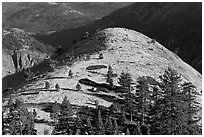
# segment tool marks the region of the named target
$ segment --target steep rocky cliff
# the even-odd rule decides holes
[[[2,70],[3,86],[3,90],[8,87],[9,83],[13,83],[12,82],[12,78],[8,80],[11,82],[8,82],[6,77],[15,74],[16,72],[20,72],[25,69],[30,68],[39,63],[45,59],[48,59],[52,53],[54,49],[50,46],[44,44],[37,41],[33,38],[29,36],[26,32],[20,29],[15,28],[7,30],[3,30],[2,52]],[[15,82],[16,80],[17,79],[13,79]]]

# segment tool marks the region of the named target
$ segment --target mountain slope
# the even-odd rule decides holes
[[[180,73],[184,81],[192,82],[196,87],[196,89],[199,94],[202,87],[201,83],[202,79],[201,74],[184,62],[175,54],[170,51],[157,42],[155,43],[149,43],[152,39],[138,32],[132,30],[121,28],[109,28],[95,34],[89,39],[84,40],[75,44],[76,47],[58,57],[58,61],[63,62],[63,64],[55,69],[55,71],[48,73],[46,77],[37,81],[34,81],[28,85],[26,85],[17,91],[17,93],[12,95],[15,98],[20,98],[27,104],[29,109],[36,108],[39,113],[39,119],[44,119],[51,121],[48,112],[44,112],[43,105],[44,103],[50,104],[56,101],[60,103],[66,95],[72,105],[87,106],[95,107],[93,102],[97,99],[100,105],[109,106],[114,100],[105,99],[99,96],[108,96],[112,98],[120,99],[117,92],[111,91],[98,86],[95,87],[100,91],[95,94],[91,94],[90,90],[94,87],[86,84],[81,82],[86,78],[99,84],[103,84],[106,83],[106,77],[108,64],[112,66],[113,72],[117,74],[117,76],[113,78],[114,85],[118,85],[117,82],[120,74],[123,70],[131,74],[134,83],[136,84],[136,79],[140,76],[151,76],[157,80],[169,66]],[[36,128],[41,135],[45,126],[39,124]],[[76,91],[76,85],[79,81],[82,87],[81,91]],[[71,66],[69,61],[71,52],[75,59]],[[67,78],[70,68],[73,73],[73,78]],[[57,83],[62,89],[56,93],[55,86]],[[90,60],[85,61],[84,58],[85,54],[90,54]],[[50,89],[44,89],[46,81],[50,83]],[[201,95],[197,96],[197,100],[201,103],[202,101]],[[99,60],[99,52],[103,54],[104,58]],[[202,116],[198,113],[198,117]]]
[[[12,28],[12,29],[3,30],[2,43],[2,78],[3,84],[2,90],[6,89],[6,88],[10,87],[16,83],[23,81],[22,73],[20,76],[14,78],[13,76],[15,73],[23,71],[36,65],[43,61],[44,59],[48,59],[53,53],[54,52],[54,48],[48,45],[39,42],[32,37],[28,35],[25,31],[16,28]]]
[[[49,2],[45,3],[45,2],[13,3],[8,3],[4,2],[2,7],[3,13],[3,27],[15,27],[20,28],[33,33],[50,33],[61,30],[66,29],[75,28],[92,22],[97,19],[99,19],[115,10],[130,4],[131,3],[98,3],[93,2],[93,3],[89,2],[85,3],[81,2],[67,2],[69,3],[63,2],[56,3],[54,2]]]
[[[127,7],[122,8],[99,20],[92,24],[82,27],[75,29],[64,30],[60,32],[54,33],[50,35],[45,36],[41,35],[37,35],[36,38],[47,43],[54,45],[61,45],[67,48],[71,47],[73,40],[80,41],[82,34],[87,31],[91,34],[95,32],[98,29],[109,27],[123,27],[135,30],[147,35],[152,38],[154,38],[163,45],[170,50],[174,52],[185,61],[192,66],[201,73],[202,71],[202,36],[202,7],[201,3],[178,3],[158,2],[156,3],[135,3]]]

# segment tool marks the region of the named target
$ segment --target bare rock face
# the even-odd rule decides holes
[[[106,83],[106,75],[108,70],[107,67],[111,66],[114,74],[118,74],[113,79],[113,84],[118,85],[119,76],[122,71],[130,73],[135,83],[139,76],[150,76],[159,81],[159,76],[163,74],[165,70],[169,67],[181,74],[183,81],[187,81],[193,83],[196,87],[197,92],[200,92],[202,88],[202,79],[201,74],[183,61],[175,54],[167,49],[157,42],[138,32],[123,28],[108,28],[98,32],[91,37],[83,41],[76,43],[74,48],[70,50],[58,57],[58,60],[64,60],[66,65],[67,58],[71,55],[75,55],[75,60],[71,66],[64,65],[47,74],[48,79],[41,79],[23,87],[27,94],[30,91],[40,93],[33,95],[26,95],[20,94],[16,95],[17,98],[21,98],[25,103],[34,103],[38,104],[45,103],[52,103],[56,101],[60,103],[66,95],[70,102],[70,103],[81,106],[81,105],[90,106],[96,99],[100,105],[106,106],[110,106],[112,102],[99,97],[93,96],[85,93],[89,92],[91,87],[81,83],[81,91],[77,92],[75,91],[77,83],[83,79],[88,79],[96,83],[101,84]],[[104,90],[98,88],[100,94],[105,95],[113,96],[119,99],[117,92],[103,92]],[[50,88],[48,91],[42,90],[45,86],[44,82],[49,82]],[[197,101],[202,104],[202,95],[197,95]],[[69,70],[72,70],[73,75],[71,78],[67,78]],[[61,89],[60,91],[56,91],[55,86],[57,83]],[[83,59],[83,56],[87,55],[88,53],[90,56],[88,60]],[[201,110],[197,115],[198,118],[202,117]],[[99,58],[99,53],[103,53],[103,58]],[[47,115],[45,119],[50,119]],[[42,118],[46,116],[42,114]]]
[[[20,29],[14,28],[6,30],[3,30],[2,53],[2,64],[3,62],[2,68],[3,88],[3,90],[16,80],[16,79],[11,78],[7,77],[16,74],[14,73],[20,72],[25,69],[30,68],[44,60],[44,59],[49,58],[53,49],[49,46],[44,44],[37,41],[33,38],[29,36],[26,32]],[[23,80],[18,78],[17,78],[19,80]]]
[[[103,53],[103,59],[97,59],[99,54],[94,53],[89,61],[84,62],[82,61],[77,62],[71,67],[79,77],[84,78],[89,78],[97,82],[105,82],[105,78],[101,76],[94,75],[87,72],[86,69],[88,66],[97,65],[111,65],[115,73],[119,74],[123,71],[130,73],[134,81],[141,76],[150,76],[159,81],[159,76],[163,74],[165,70],[169,67],[175,70],[180,73],[184,82],[190,82],[196,86],[197,91],[200,95],[197,96],[197,101],[202,105],[202,97],[201,93],[202,87],[202,76],[199,72],[179,58],[176,54],[170,51],[159,43],[144,35],[138,32],[131,30],[123,28],[108,28],[96,34],[88,40],[77,43],[76,47],[80,47],[71,52],[77,53],[75,54],[80,55],[84,53],[91,53],[101,50],[100,52]],[[100,69],[95,71],[99,74],[107,74],[107,69]],[[119,76],[114,79],[114,84],[118,84],[117,83]],[[201,111],[198,115],[202,116]]]

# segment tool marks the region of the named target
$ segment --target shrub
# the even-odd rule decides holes
[[[49,89],[50,87],[50,83],[46,81],[45,84],[45,89]]]
[[[56,83],[55,88],[57,91],[60,91],[60,87],[58,83],[57,85]]]
[[[112,80],[113,71],[112,67],[109,65],[108,67],[107,78],[106,82],[110,84],[112,87],[113,85],[113,78]]]
[[[48,129],[44,129],[43,134],[45,135],[49,135],[49,130]]]
[[[72,78],[73,77],[73,73],[71,69],[70,68],[68,75],[68,76]]]
[[[103,59],[104,58],[102,53],[99,54],[99,59]]]
[[[81,87],[79,83],[77,83],[76,87],[77,91],[80,91],[81,89]]]

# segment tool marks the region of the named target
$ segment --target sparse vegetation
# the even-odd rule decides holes
[[[58,90],[58,93],[61,89],[58,83],[57,85],[56,83],[55,88],[57,92]]]
[[[45,83],[45,89],[50,89],[50,84],[47,80]]]
[[[113,85],[113,79],[112,78],[113,74],[113,70],[111,66],[109,65],[108,67],[107,78],[106,82],[110,84],[111,88]]]
[[[70,69],[68,73],[68,77],[72,78],[73,77],[73,73],[71,69]]]
[[[124,73],[124,71],[122,71],[122,72],[119,79],[118,84],[120,84],[122,87],[124,91],[125,92],[129,92],[131,89],[131,85],[132,79],[130,74],[128,73]]]
[[[79,83],[77,83],[76,88],[77,91],[80,91],[81,89],[81,87]]]
[[[100,53],[99,55],[99,59],[103,59],[104,57],[103,58],[103,53]]]
[[[33,79],[34,75],[34,74],[29,67],[25,72],[25,76],[24,76],[26,79],[26,81],[31,81]]]
[[[8,107],[8,113],[3,115],[2,128],[2,133],[3,135],[7,134],[14,135],[36,135],[37,132],[34,128],[34,120],[36,115],[33,114],[33,112],[28,112],[27,108],[24,105],[21,101],[17,100],[14,101],[16,102],[10,101],[9,100]]]

